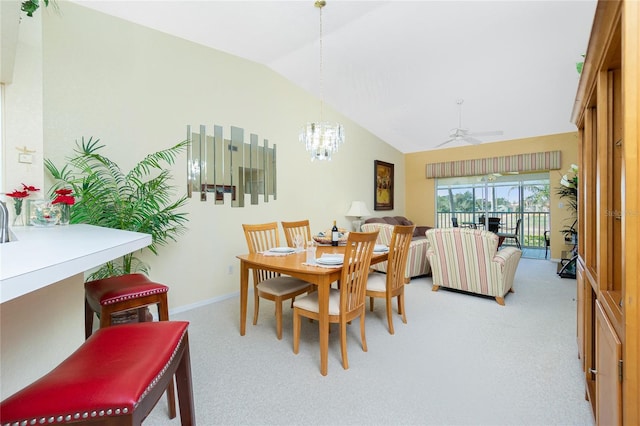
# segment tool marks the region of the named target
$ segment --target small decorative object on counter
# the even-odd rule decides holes
[[[33,226],[42,227],[48,227],[56,225],[59,221],[60,215],[60,211],[58,207],[53,205],[53,203],[49,200],[35,200],[30,205],[32,210],[29,212],[30,222]]]
[[[15,214],[13,219],[12,226],[24,226],[25,224],[24,216],[23,211],[23,200],[29,196],[29,192],[35,192],[40,190],[30,185],[25,185],[23,182],[23,190],[15,190],[10,193],[6,193],[6,195],[14,199],[14,208]]]
[[[55,190],[56,195],[57,194],[56,198],[52,202],[52,204],[57,204],[59,208],[60,214],[59,225],[68,225],[70,221],[71,209],[71,205],[75,204],[75,198],[72,194],[72,189],[61,189]]]

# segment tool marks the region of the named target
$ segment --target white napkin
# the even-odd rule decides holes
[[[321,264],[315,263],[317,264],[311,264],[304,262],[303,265],[310,266],[314,266],[318,267],[334,269],[336,268],[340,268],[344,265],[341,264],[333,265],[327,265]]]

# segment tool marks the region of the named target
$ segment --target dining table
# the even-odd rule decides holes
[[[244,337],[246,330],[247,302],[248,295],[249,269],[256,269],[267,270],[301,279],[316,286],[318,291],[321,374],[326,377],[328,369],[329,316],[328,312],[330,287],[332,283],[341,280],[342,265],[328,267],[324,265],[306,265],[306,251],[301,251],[279,256],[266,255],[262,253],[252,253],[235,256],[240,260],[240,335]],[[345,246],[317,246],[316,257],[329,254],[344,254]],[[374,252],[371,260],[371,264],[387,261],[388,252]]]

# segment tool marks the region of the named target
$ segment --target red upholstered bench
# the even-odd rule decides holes
[[[119,325],[98,330],[61,364],[40,379],[9,397],[0,403],[0,425],[94,424],[125,425],[140,425],[151,411],[171,382],[175,374],[182,426],[195,424],[188,336],[188,322],[178,321],[160,321]]]
[[[112,325],[112,314],[134,309],[138,309],[139,322],[143,322],[146,318],[146,306],[157,304],[159,320],[164,321],[169,320],[167,298],[168,286],[151,281],[146,275],[136,273],[117,276],[91,281],[85,283],[85,337],[88,338],[92,334],[94,312],[100,316],[100,329]]]

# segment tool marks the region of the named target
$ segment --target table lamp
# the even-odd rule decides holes
[[[353,230],[360,233],[360,229],[363,222],[362,219],[363,216],[367,216],[371,214],[367,208],[365,203],[362,201],[352,201],[351,205],[348,211],[344,216],[351,217],[356,217],[357,219],[352,222]]]

